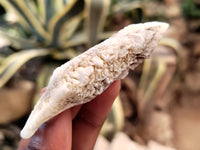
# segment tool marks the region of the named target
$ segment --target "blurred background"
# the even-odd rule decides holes
[[[120,29],[129,24],[153,21],[161,21],[169,23],[170,27],[166,34],[154,51],[150,59],[148,59],[135,70],[130,72],[128,77],[122,80],[122,85],[120,93],[115,102],[109,116],[102,129],[94,150],[119,150],[123,149],[152,150],[200,150],[200,145],[199,141],[200,137],[200,0],[0,0],[0,150],[12,150],[16,149],[20,139],[19,133],[38,98],[40,92],[43,87],[47,86],[49,78],[55,68],[107,38]]]

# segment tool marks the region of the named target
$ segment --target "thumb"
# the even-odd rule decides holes
[[[48,122],[42,125],[35,134],[31,137],[32,138],[27,140],[23,139],[20,142],[20,144],[18,150],[63,150],[69,150],[71,149],[72,137],[72,122],[71,109],[69,109],[58,115]]]

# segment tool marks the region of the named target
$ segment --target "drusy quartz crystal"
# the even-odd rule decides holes
[[[59,67],[54,71],[44,94],[41,96],[30,115],[21,133],[21,138],[27,138],[31,137],[42,124],[51,118],[65,110],[73,106],[84,103],[90,101],[98,95],[102,93],[113,81],[124,78],[128,73],[129,69],[133,69],[139,65],[145,58],[148,58],[153,50],[157,45],[159,41],[168,27],[168,23],[156,22],[150,22],[142,24],[133,24],[126,27],[118,32],[108,39],[101,43],[91,48],[87,51],[68,62]]]

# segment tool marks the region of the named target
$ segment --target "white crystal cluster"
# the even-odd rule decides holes
[[[54,72],[50,80],[45,92],[38,101],[30,115],[28,120],[24,128],[21,132],[21,138],[27,138],[31,137],[42,124],[51,118],[63,111],[75,105],[85,103],[91,100],[104,91],[111,83],[117,79],[124,78],[128,73],[129,69],[133,69],[145,59],[149,57],[154,48],[158,43],[164,33],[168,27],[168,23],[154,22],[149,23],[130,25],[121,30],[108,39],[101,43],[91,48],[84,53],[76,57],[70,61],[57,68]]]

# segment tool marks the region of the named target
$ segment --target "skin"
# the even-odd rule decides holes
[[[29,139],[22,139],[19,145],[18,150],[93,150],[95,144],[101,128],[103,124],[111,109],[113,103],[119,92],[120,88],[120,82],[121,81],[117,80],[108,88],[100,95],[90,102],[83,105],[79,105],[65,111],[61,113],[46,123],[42,125],[34,135]]]

